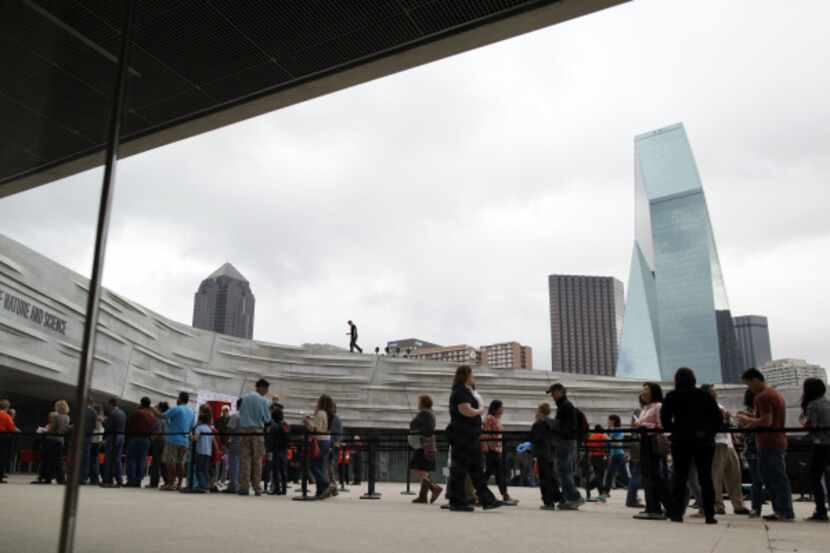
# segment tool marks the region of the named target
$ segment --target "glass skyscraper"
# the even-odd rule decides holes
[[[686,366],[694,369],[701,383],[738,382],[742,363],[701,180],[683,124],[667,127],[635,137],[635,237],[617,376],[670,381],[676,368]]]

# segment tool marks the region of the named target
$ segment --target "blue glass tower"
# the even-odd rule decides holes
[[[676,368],[684,366],[694,368],[700,383],[738,382],[742,363],[701,180],[683,125],[678,124],[635,137],[635,237],[617,376],[670,381]]]

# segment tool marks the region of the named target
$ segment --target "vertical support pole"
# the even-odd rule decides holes
[[[367,493],[361,496],[360,499],[373,500],[380,499],[381,494],[375,492],[376,466],[376,436],[370,436],[368,442],[368,457],[369,455],[368,464],[369,462],[368,471],[368,486]]]
[[[406,461],[405,467],[406,479],[406,487],[405,491],[401,491],[401,495],[416,495],[411,490],[411,482],[410,457],[410,447],[408,443],[405,445]],[[406,433],[407,437],[410,434]]]
[[[89,286],[76,392],[72,412],[73,420],[78,421],[78,429],[70,435],[71,469],[65,490],[58,549],[58,553],[73,553],[74,547],[84,437],[83,422],[94,363],[95,342],[102,285],[102,280],[114,187],[122,118],[126,96],[132,30],[135,16],[135,0],[126,0],[117,74],[113,97],[107,140],[107,148],[97,224],[92,270]]]

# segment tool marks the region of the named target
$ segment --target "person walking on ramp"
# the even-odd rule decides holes
[[[350,336],[350,344],[349,349],[352,354],[356,349],[359,353],[363,353],[362,349],[357,343],[358,335],[358,331],[356,325],[349,319],[348,324],[350,328],[349,332],[346,334]]]

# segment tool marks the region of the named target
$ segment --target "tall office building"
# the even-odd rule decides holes
[[[225,263],[201,283],[195,295],[193,322],[194,327],[237,337],[251,339],[253,335],[255,300],[248,281],[238,270],[229,263]]]
[[[744,368],[759,368],[768,364],[772,359],[767,317],[753,315],[734,317],[734,325],[739,346],[743,356]]]
[[[552,371],[613,376],[617,362],[619,341],[622,329],[624,302],[623,282],[611,277],[568,275],[549,275],[551,335]]]
[[[625,326],[616,376],[650,379],[671,380],[676,369],[684,366],[694,368],[700,383],[738,382],[744,364],[738,345],[701,180],[683,125],[678,124],[635,137],[635,237],[625,314]]]

